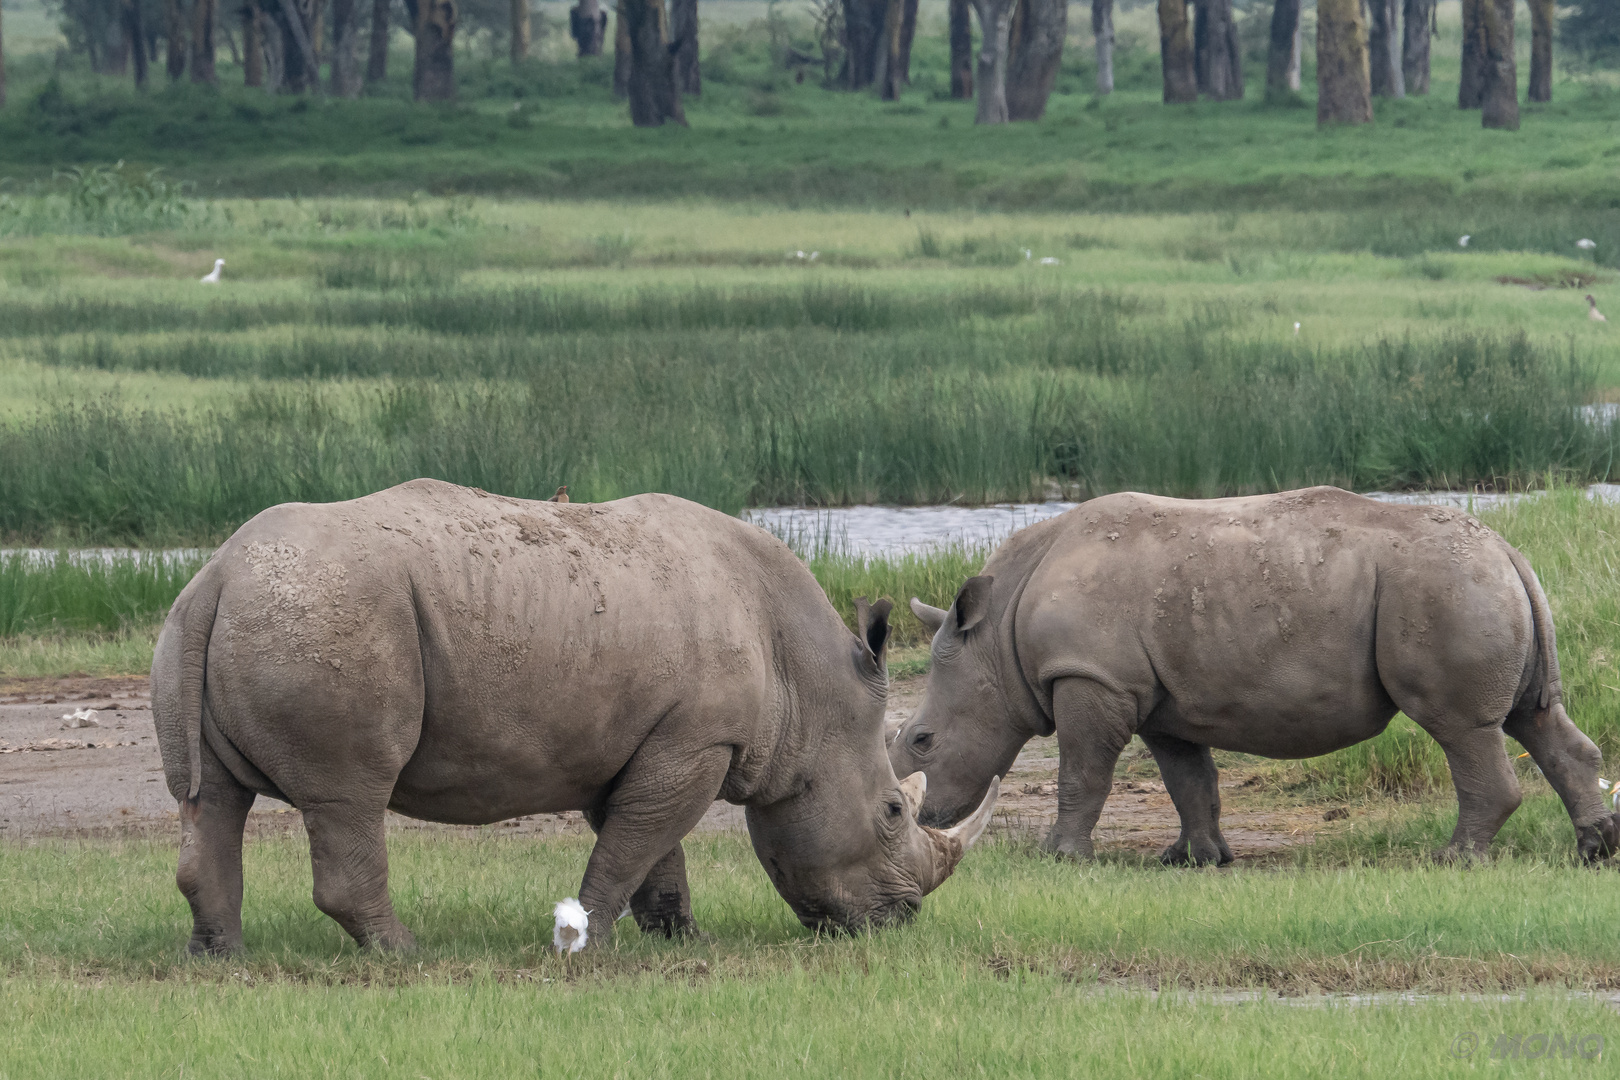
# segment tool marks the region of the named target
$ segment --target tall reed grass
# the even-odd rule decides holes
[[[1331,483],[1350,488],[1533,484],[1549,471],[1575,481],[1612,475],[1620,431],[1581,416],[1595,381],[1579,354],[1541,349],[1525,338],[1466,335],[1333,349],[1250,341],[1189,325],[1154,334],[1107,317],[1053,318],[1026,325],[1016,318],[944,332],[869,335],[820,329],[450,339],[365,339],[254,335],[236,357],[110,338],[97,347],[107,366],[169,359],[190,369],[253,373],[437,368],[461,380],[405,378],[367,387],[313,381],[291,387],[253,384],[229,404],[199,413],[132,408],[113,400],[49,406],[0,430],[0,532],[14,537],[143,543],[217,539],[269,504],[350,498],[427,475],[520,497],[546,497],[563,482],[590,501],[659,489],[732,512],[748,505],[979,502],[1040,498],[1055,482],[1084,495],[1128,488],[1199,497]]]

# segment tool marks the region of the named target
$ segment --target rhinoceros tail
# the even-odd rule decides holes
[[[166,726],[171,732],[177,726],[183,734],[184,762],[187,778],[186,799],[193,802],[199,797],[202,777],[202,714],[208,647],[216,617],[222,584],[209,567],[205,567],[198,578],[177,603],[165,625],[154,662],[154,676],[173,680],[173,689],[164,693],[154,685],[153,704],[161,743]],[[162,703],[173,702],[173,714],[164,717]]]
[[[1554,626],[1546,596],[1533,569],[1526,558],[1511,545],[1506,545],[1511,560],[1520,577],[1531,605],[1535,638],[1539,653],[1540,676],[1537,703],[1538,710],[1545,710],[1562,701],[1561,674],[1556,649],[1556,640]]]

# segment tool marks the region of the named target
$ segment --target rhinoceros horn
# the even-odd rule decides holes
[[[930,892],[948,878],[967,849],[971,847],[982,834],[990,821],[999,792],[999,776],[991,779],[987,792],[977,809],[957,824],[945,830],[922,827],[931,842],[933,853],[932,879],[921,882],[924,893]],[[920,796],[916,805],[921,806]]]

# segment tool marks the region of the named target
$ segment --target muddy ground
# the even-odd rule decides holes
[[[147,678],[138,677],[37,679],[0,682],[0,837],[160,835],[178,832],[176,808],[165,784],[151,716]],[[1262,767],[1226,768],[1222,773],[1223,832],[1239,861],[1273,859],[1295,844],[1311,843],[1324,824],[1324,807],[1285,805],[1255,782]],[[1122,849],[1155,855],[1177,837],[1177,816],[1162,784],[1149,776],[1117,780],[1096,833],[1099,849]],[[1056,812],[1057,748],[1053,739],[1036,739],[1025,748],[1005,780],[993,828],[1044,834]],[[580,813],[532,815],[489,827],[524,833],[586,833]],[[260,797],[249,819],[250,835],[291,830],[302,824],[295,810],[275,800]],[[891,692],[889,718],[907,718],[921,701],[921,679],[898,681]],[[744,829],[742,808],[716,802],[699,826],[700,830]],[[388,828],[471,833],[473,828],[424,823],[390,813]],[[93,709],[98,726],[73,727],[72,713]]]

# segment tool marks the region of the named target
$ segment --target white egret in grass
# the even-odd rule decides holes
[[[1596,322],[1605,323],[1609,320],[1598,310],[1594,295],[1588,294],[1585,298],[1589,305],[1589,320]]]
[[[1061,261],[1054,257],[1042,257],[1039,261],[1040,265],[1061,265]]]
[[[1583,250],[1593,250],[1597,246],[1595,241],[1588,238],[1583,238],[1576,241],[1576,246]]]
[[[1033,254],[1031,249],[1023,248],[1025,249],[1020,249],[1027,262],[1033,259]]]
[[[1471,234],[1463,234],[1458,241],[1458,246],[1461,248],[1465,248],[1468,246],[1471,239]]]
[[[222,271],[226,261],[222,258],[215,259],[214,268],[200,279],[200,283],[211,284],[220,284]]]
[[[559,954],[576,952],[584,948],[588,942],[588,914],[576,898],[568,898],[556,903],[554,910],[554,947]]]
[[[1294,336],[1298,338],[1301,328],[1301,323],[1297,321],[1293,325]]]

